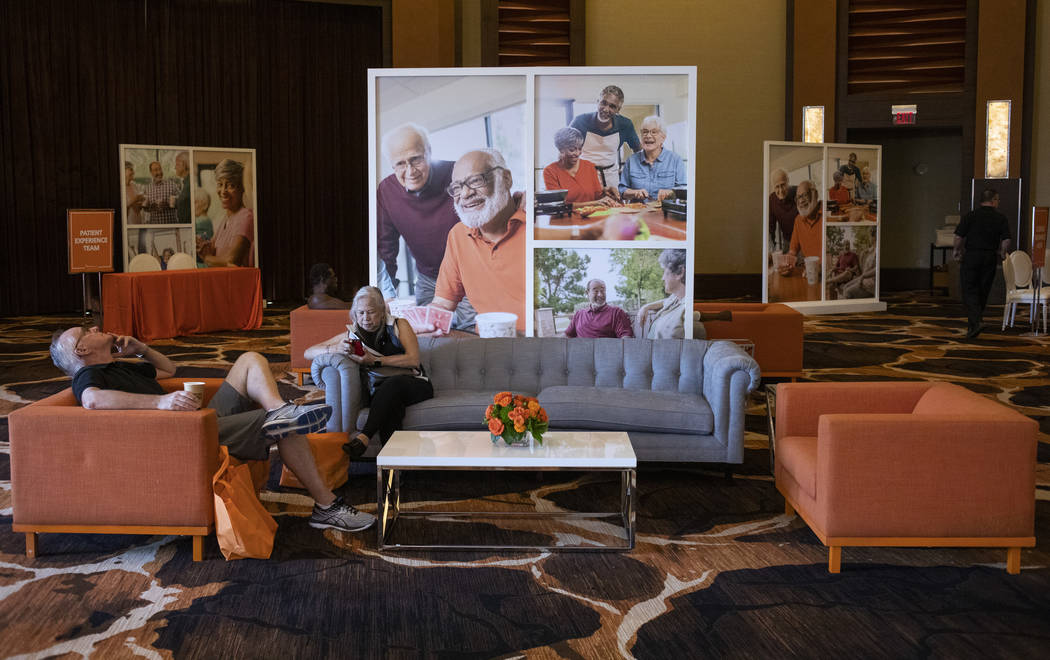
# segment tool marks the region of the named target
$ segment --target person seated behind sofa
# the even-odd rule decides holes
[[[351,304],[337,297],[338,289],[338,279],[332,267],[326,263],[317,263],[312,266],[309,274],[310,294],[307,300],[308,309],[349,309]]]
[[[685,317],[687,309],[685,298],[686,288],[686,251],[682,249],[669,249],[662,250],[658,261],[664,270],[663,277],[665,292],[669,294],[665,300],[649,303],[641,307],[637,315],[638,325],[644,337],[649,339],[668,338],[683,338]]]
[[[823,238],[823,220],[818,188],[810,181],[806,180],[799,183],[796,192],[796,203],[799,213],[796,217],[789,246],[788,254],[797,257],[800,250],[806,256],[814,256],[820,258]],[[778,268],[781,275],[789,274],[794,267],[795,259],[789,263],[783,264]]]
[[[169,247],[164,249],[158,258],[162,270],[167,270],[169,261],[175,253],[172,248]],[[154,247],[154,256],[157,256]]]
[[[315,503],[309,522],[311,527],[337,529],[350,532],[366,529],[374,523],[375,517],[348,504],[324,485],[304,434],[323,430],[333,410],[326,404],[298,405],[282,400],[266,359],[258,353],[246,352],[238,357],[218,390],[207,405],[216,411],[219,443],[227,447],[231,456],[241,460],[263,460],[268,458],[270,447],[276,443],[283,462],[306,487]],[[94,327],[80,326],[54,332],[50,347],[50,354],[54,364],[72,378],[72,389],[77,401],[86,409],[128,410],[133,409],[151,409],[175,411],[195,411],[201,406],[189,391],[178,390],[167,393],[156,379],[172,377],[177,367],[168,357],[131,336],[117,336]],[[116,359],[133,357],[139,360]]]
[[[353,299],[350,314],[350,329],[363,344],[363,355],[357,355],[347,333],[341,333],[304,351],[304,357],[311,360],[326,353],[338,353],[355,362],[361,367],[362,389],[370,394],[369,414],[363,428],[356,432],[342,448],[352,457],[360,457],[366,450],[372,437],[378,432],[382,444],[401,426],[406,407],[433,397],[433,388],[422,368],[416,334],[406,319],[393,317],[388,313],[382,291],[378,287],[366,286],[358,290]],[[370,385],[370,373],[385,375],[374,387]]]
[[[545,167],[543,171],[544,182],[548,190],[566,190],[565,203],[594,202],[605,205],[609,205],[619,200],[619,193],[614,186],[603,187],[599,179],[598,173],[593,163],[580,157],[585,137],[576,128],[565,127],[558,130],[554,136],[554,142],[559,154],[558,160]]]
[[[677,154],[663,147],[666,137],[666,128],[662,117],[653,115],[645,118],[641,126],[641,139],[642,151],[632,154],[625,164],[621,173],[619,187],[620,196],[626,199],[649,199],[660,201],[674,195],[673,187],[685,185],[687,176],[685,164]]]
[[[565,332],[565,336],[571,338],[575,337],[594,338],[606,337],[613,338],[633,337],[630,318],[624,310],[618,307],[606,304],[606,283],[600,279],[591,279],[587,285],[588,307],[575,312],[571,321]]]
[[[832,173],[834,184],[828,191],[828,200],[835,202],[841,205],[846,205],[850,203],[850,190],[843,185],[844,174],[837,170]]]

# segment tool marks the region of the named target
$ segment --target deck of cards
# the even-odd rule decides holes
[[[439,330],[447,334],[450,330],[453,316],[453,312],[434,306],[415,306],[402,310],[401,316],[407,320],[415,328],[424,328],[428,326],[433,326],[435,330]]]

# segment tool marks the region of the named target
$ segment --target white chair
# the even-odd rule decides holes
[[[172,255],[169,259],[167,265],[167,270],[171,270],[192,269],[196,268],[196,261],[194,257],[186,253],[179,252]]]
[[[151,255],[146,253],[140,253],[129,262],[127,272],[138,272],[161,271],[161,266],[159,260]]]
[[[1033,269],[1031,260],[1028,254],[1021,250],[1016,250],[1006,257],[1003,263],[1004,280],[1006,285],[1006,297],[1004,308],[1003,331],[1007,326],[1014,327],[1017,304],[1029,304],[1029,319],[1035,322],[1035,310],[1032,304],[1035,293],[1032,284]],[[1047,328],[1047,306],[1050,299],[1050,287],[1043,287],[1040,291],[1038,300],[1042,313],[1042,322],[1044,333]],[[1043,282],[1047,279],[1044,267]]]

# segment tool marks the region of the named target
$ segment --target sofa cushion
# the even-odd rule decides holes
[[[407,407],[402,427],[405,430],[482,430],[486,428],[484,418],[486,407],[492,403],[495,392],[462,390],[435,391],[434,398]],[[515,391],[515,394],[535,395],[527,392]]]
[[[789,473],[809,497],[816,499],[817,445],[817,436],[788,436],[776,438],[775,461],[781,468]]]
[[[580,429],[634,431],[692,434],[712,434],[714,426],[713,412],[701,395],[579,386],[552,386],[542,390],[538,397],[540,404],[547,410],[551,427],[557,429]]]

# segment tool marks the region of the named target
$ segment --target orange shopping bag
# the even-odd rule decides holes
[[[348,480],[349,458],[341,446],[347,442],[348,434],[344,432],[327,432],[306,435],[312,453],[320,475],[325,486],[330,490],[334,490],[344,484]],[[279,485],[294,488],[305,488],[295,475],[289,470],[287,466],[283,464]]]
[[[271,554],[277,524],[258,499],[252,480],[250,466],[230,457],[226,446],[220,446],[221,465],[213,478],[213,486],[216,526],[216,536],[222,553],[226,559],[255,558],[268,559]]]

